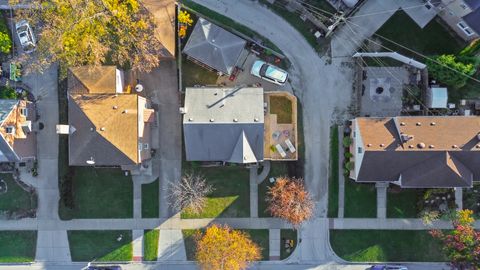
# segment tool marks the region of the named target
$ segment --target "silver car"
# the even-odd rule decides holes
[[[255,76],[278,85],[284,85],[287,80],[288,76],[288,73],[280,68],[267,63],[261,60],[256,60],[252,66],[251,70],[251,74]]]
[[[36,40],[33,34],[33,32],[29,24],[26,20],[22,20],[16,23],[16,30],[19,40],[24,52],[29,53],[33,52],[35,50],[36,46]]]

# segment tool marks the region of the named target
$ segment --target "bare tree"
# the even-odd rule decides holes
[[[192,173],[186,173],[179,182],[175,184],[171,183],[171,188],[170,199],[172,206],[173,210],[179,211],[187,209],[193,213],[196,214],[200,213],[203,209],[206,200],[206,196],[214,190],[211,185],[207,184],[206,180],[204,176]]]

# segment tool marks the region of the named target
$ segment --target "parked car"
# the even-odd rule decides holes
[[[374,265],[372,266],[371,266],[370,270],[407,270],[409,269],[405,266],[399,265]]]
[[[94,266],[90,265],[85,269],[88,270],[121,270],[121,266],[114,266],[116,265],[110,266]]]
[[[261,60],[256,60],[252,66],[251,70],[251,74],[278,85],[284,85],[287,80],[288,76],[287,72],[277,67],[267,63]]]
[[[29,24],[26,20],[22,20],[16,23],[16,31],[21,45],[25,53],[30,53],[34,51],[36,47],[36,40],[33,34],[33,32]]]

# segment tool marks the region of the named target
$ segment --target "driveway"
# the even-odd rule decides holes
[[[194,0],[199,4],[203,5],[236,21],[256,31],[267,38],[279,47],[293,64],[289,71],[293,90],[303,105],[304,139],[306,147],[305,160],[305,180],[307,186],[317,202],[317,218],[326,217],[329,150],[329,129],[331,124],[339,115],[343,114],[350,103],[352,92],[353,70],[334,59],[332,64],[327,65],[323,59],[314,51],[301,34],[283,19],[260,4],[246,0]],[[326,254],[331,254],[328,248],[328,224],[322,221],[307,223],[302,229],[301,236],[303,240],[299,251],[297,260],[304,261],[322,261],[326,259]]]

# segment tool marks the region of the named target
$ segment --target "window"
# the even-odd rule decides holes
[[[141,151],[142,150],[142,146],[143,146],[141,142],[139,143],[138,144],[138,151]]]
[[[363,153],[363,151],[362,147],[358,147],[358,153],[361,154]]]
[[[472,36],[474,33],[464,22],[460,22],[456,25],[468,36]]]
[[[20,108],[20,111],[21,115],[27,117],[28,115],[28,109],[26,108]]]
[[[147,143],[144,144],[144,148],[145,150],[149,149],[149,144]]]
[[[13,134],[15,130],[16,129],[12,126],[8,126],[5,128],[5,132],[8,134]]]

